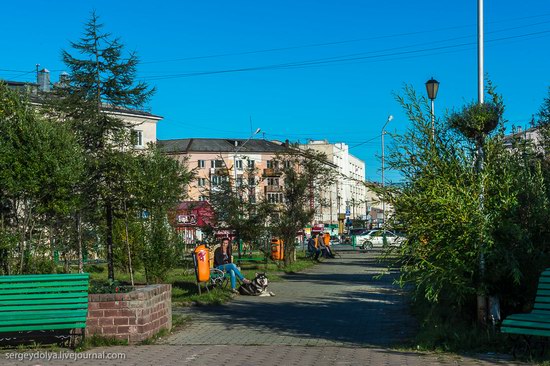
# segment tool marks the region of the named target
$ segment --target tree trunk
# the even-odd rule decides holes
[[[77,239],[78,253],[78,257],[79,273],[84,273],[83,262],[82,243],[81,222],[81,216],[80,212],[76,212],[76,221]]]
[[[128,263],[131,281],[131,285],[134,286],[133,267],[132,269],[131,251],[129,241],[129,235],[128,218],[128,214],[126,205],[126,201],[124,201],[125,222],[125,239],[127,248],[128,258]]]
[[[109,200],[106,204],[106,241],[107,251],[108,273],[108,280],[114,281],[114,269],[113,246],[113,209],[112,204]]]

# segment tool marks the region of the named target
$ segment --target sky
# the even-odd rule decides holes
[[[164,139],[203,137],[222,138],[247,138],[259,127],[262,132],[255,137],[305,143],[310,139],[348,143],[352,154],[365,161],[367,180],[381,181],[381,130],[391,113],[394,117],[386,129],[392,133],[403,133],[410,124],[395,97],[406,83],[416,89],[419,95],[426,95],[424,82],[433,77],[441,83],[435,103],[436,117],[477,99],[477,1],[396,0],[392,1],[345,0],[211,1],[141,1],[28,1],[22,2],[2,2],[3,19],[0,23],[0,79],[35,81],[35,63],[50,70],[54,82],[65,69],[60,56],[62,48],[70,51],[70,41],[78,41],[92,10],[96,11],[108,32],[119,38],[129,51],[136,51],[139,57],[138,78],[157,89],[147,108],[154,114],[165,117],[158,125],[157,138]],[[507,125],[526,127],[548,94],[550,83],[550,0],[485,0],[485,71],[505,99]],[[385,170],[388,181],[399,181],[399,173]],[[391,146],[390,136],[384,142]]]

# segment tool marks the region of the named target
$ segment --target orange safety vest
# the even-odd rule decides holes
[[[329,233],[325,233],[323,237],[324,242],[326,246],[330,246],[330,235]]]

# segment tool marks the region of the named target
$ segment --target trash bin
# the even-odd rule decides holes
[[[283,239],[273,238],[271,241],[271,258],[274,260],[279,260],[277,261],[283,260],[284,256],[284,252]]]
[[[210,277],[210,269],[209,252],[208,248],[204,245],[200,245],[195,248],[194,253],[195,272],[196,274],[197,282],[207,282]]]

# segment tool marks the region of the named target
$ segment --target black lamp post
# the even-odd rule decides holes
[[[428,96],[428,97],[431,101],[431,108],[432,130],[432,140],[434,137],[434,122],[435,118],[434,111],[434,100],[436,99],[438,91],[439,85],[440,83],[432,77],[432,78],[425,83]]]

